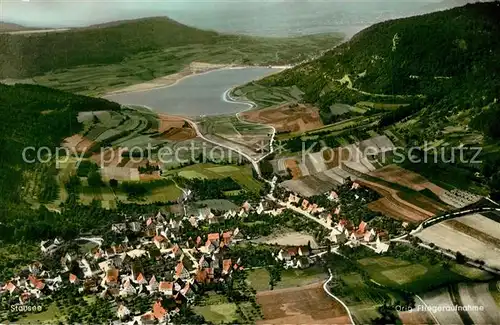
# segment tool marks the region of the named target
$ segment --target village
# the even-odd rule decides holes
[[[346,217],[341,217],[341,205],[333,210],[308,201],[297,194],[277,189],[277,199],[271,193],[258,202],[245,202],[239,209],[223,212],[200,208],[198,214],[186,215],[180,219],[160,212],[153,215],[142,215],[137,218],[125,217],[124,222],[113,224],[107,236],[79,237],[69,242],[58,238],[40,243],[40,251],[51,264],[45,265],[38,261],[30,265],[16,276],[0,286],[0,297],[14,305],[23,306],[35,306],[61,291],[69,288],[85,296],[93,295],[113,301],[114,318],[119,322],[132,324],[169,323],[184,306],[194,304],[197,293],[203,288],[215,284],[219,285],[231,282],[234,273],[242,272],[248,267],[245,263],[245,256],[233,257],[232,248],[253,239],[238,228],[224,229],[226,224],[255,215],[270,221],[289,211],[329,233],[320,243],[329,243],[315,249],[308,245],[279,246],[273,252],[274,260],[285,269],[304,269],[314,264],[328,250],[336,255],[340,244],[353,248],[364,246],[380,254],[389,251],[389,234],[385,230],[373,227],[363,220],[357,226]],[[149,310],[140,314],[130,303],[135,296],[147,297],[151,304]],[[340,196],[334,191],[323,194],[327,201],[337,202]],[[348,190],[356,192],[361,186],[353,181]],[[209,227],[221,230],[217,232],[205,232]]]

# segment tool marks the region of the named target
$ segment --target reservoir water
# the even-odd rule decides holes
[[[225,114],[236,113],[248,108],[248,105],[242,104],[232,103],[224,101],[223,94],[232,87],[241,85],[279,71],[280,69],[261,67],[249,67],[251,68],[229,69],[225,69],[215,70],[207,73],[191,76],[183,79],[171,86],[142,91],[117,94],[105,97],[108,99],[124,105],[139,105],[148,107],[159,113],[166,113],[176,115],[192,116]]]

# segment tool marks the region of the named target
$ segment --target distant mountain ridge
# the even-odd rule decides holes
[[[15,31],[23,30],[27,29],[27,27],[13,23],[6,22],[0,21],[0,32],[4,32]]]
[[[64,69],[80,65],[95,64],[107,64],[119,62],[128,56],[141,52],[156,50],[173,46],[180,46],[192,44],[212,44],[220,35],[215,32],[202,30],[187,26],[165,17],[155,17],[128,21],[122,21],[101,25],[73,29],[60,33],[40,33],[31,35],[20,35],[0,34],[0,78],[23,78],[58,69]]]
[[[373,25],[357,34],[349,41],[328,52],[318,59],[265,79],[261,83],[271,86],[284,86],[297,85],[306,92],[306,99],[328,106],[335,101],[335,95],[332,91],[339,88],[341,79],[348,76],[352,87],[366,92],[382,94],[419,95],[446,97],[455,94],[463,97],[465,91],[476,93],[481,98],[487,94],[486,99],[493,100],[495,85],[499,78],[500,64],[500,25],[497,20],[500,15],[500,2],[474,4],[439,12],[407,18],[388,21]]]
[[[423,8],[428,11],[432,11],[450,9],[452,8],[464,6],[468,4],[472,4],[482,2],[493,2],[494,0],[485,1],[483,0],[444,0],[439,2],[426,4]]]

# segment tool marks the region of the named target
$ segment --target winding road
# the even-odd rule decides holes
[[[328,272],[329,271],[330,276],[328,280],[323,284],[323,288],[326,293],[333,298],[342,305],[347,312],[350,320],[351,324],[355,325],[351,312],[345,303],[330,292],[328,288],[328,284],[330,283],[333,278],[333,276],[331,271],[329,268]]]
[[[423,230],[423,229],[447,220],[452,219],[471,214],[486,212],[491,212],[493,211],[500,212],[500,208],[488,207],[484,207],[480,208],[477,208],[457,211],[449,213],[431,218],[424,221],[415,229],[410,232],[410,235],[414,235],[418,233]]]
[[[252,165],[256,172],[259,177],[262,177],[261,170],[260,172],[259,162],[266,158],[266,157],[274,152],[273,142],[274,142],[276,131],[274,127],[266,125],[272,129],[271,139],[269,145],[269,152],[261,157],[257,159],[252,158],[251,156],[243,152],[235,147],[220,143],[216,141],[206,138],[200,130],[197,124],[193,120],[186,119],[187,122],[192,126],[196,133],[198,137],[205,141],[210,143],[224,148],[235,152],[241,156],[247,159]],[[230,94],[234,88],[230,88],[222,94],[222,100],[229,103],[237,104],[241,104],[249,106],[249,108],[243,111],[236,114],[236,118],[240,121],[249,124],[254,124],[263,125],[260,123],[256,123],[245,121],[240,118],[241,113],[254,108],[257,106],[254,102],[248,101],[240,101],[233,98]]]

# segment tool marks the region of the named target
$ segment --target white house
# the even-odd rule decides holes
[[[117,314],[118,318],[123,319],[130,315],[130,311],[127,307],[122,304],[120,304],[117,309]]]
[[[257,214],[261,215],[260,214],[264,211],[264,208],[262,202],[261,202],[256,210]]]
[[[159,286],[155,276],[153,275],[149,282],[149,283],[146,287],[147,290],[151,293],[157,291]]]
[[[134,295],[138,292],[137,291],[131,283],[129,278],[124,283],[122,288],[120,290],[120,296],[129,296]]]
[[[381,254],[387,252],[389,249],[389,243],[385,243],[381,242],[379,237],[377,236],[376,242],[375,245],[375,252],[379,254]]]
[[[329,238],[331,242],[338,244],[345,243],[347,240],[347,230],[345,229],[342,231],[339,230],[335,228],[331,231]]]
[[[364,240],[365,242],[369,242],[373,241],[376,237],[376,233],[374,229],[370,229],[372,230],[365,232],[364,236]]]

